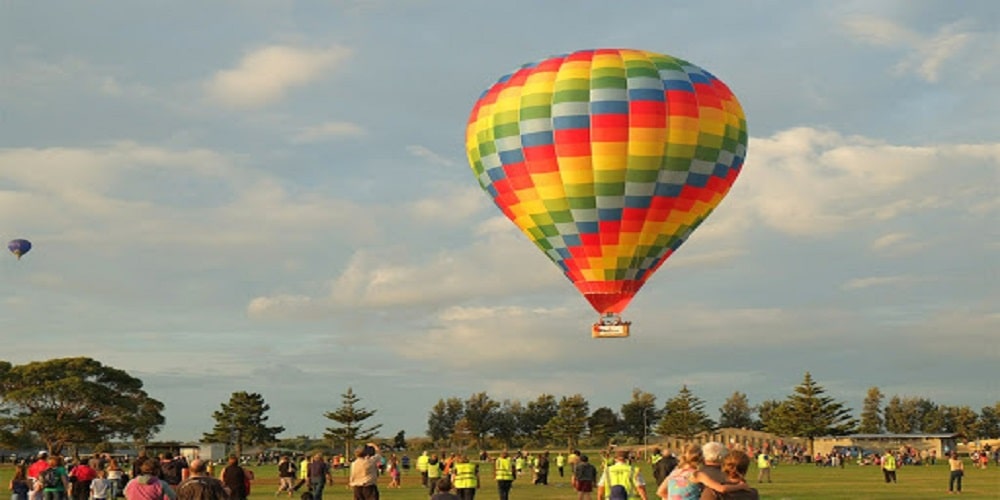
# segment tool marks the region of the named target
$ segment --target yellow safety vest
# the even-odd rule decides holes
[[[496,459],[495,466],[495,477],[497,481],[508,480],[514,480],[514,476],[511,469],[511,459],[501,457]]]
[[[456,489],[472,489],[477,488],[478,484],[476,473],[476,465],[471,463],[459,463],[454,465],[454,470],[455,474],[453,484]]]
[[[418,457],[416,465],[416,469],[421,472],[426,472],[428,469],[428,463],[429,457],[426,455],[422,455]]]
[[[883,457],[882,469],[889,471],[896,471],[896,459],[892,454],[888,454]]]
[[[441,477],[441,463],[439,462],[431,464],[429,461],[425,466],[426,471],[429,479],[436,479]]]
[[[637,496],[636,490],[635,477],[637,473],[637,469],[629,464],[623,463],[615,463],[605,469],[605,478],[604,485],[605,497],[609,494],[612,487],[618,485],[624,486],[630,498]]]
[[[758,467],[762,469],[771,467],[770,460],[768,454],[761,453],[758,457]]]

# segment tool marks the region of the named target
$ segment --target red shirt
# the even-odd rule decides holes
[[[49,467],[47,460],[43,459],[40,459],[30,465],[27,471],[28,477],[37,479],[42,471],[43,471]]]
[[[72,469],[69,475],[76,478],[80,482],[91,481],[97,477],[97,472],[93,469],[87,465],[81,463]]]

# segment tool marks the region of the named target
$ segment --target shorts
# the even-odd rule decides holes
[[[583,480],[578,480],[576,486],[576,490],[579,492],[584,492],[584,493],[593,491],[593,481]]]

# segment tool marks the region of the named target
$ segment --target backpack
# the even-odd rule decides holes
[[[62,487],[62,482],[56,468],[50,467],[41,472],[40,477],[43,487],[49,489],[54,489]]]
[[[626,488],[622,485],[615,485],[611,487],[609,495],[608,500],[628,500],[628,494]]]

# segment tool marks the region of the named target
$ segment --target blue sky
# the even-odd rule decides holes
[[[713,414],[732,391],[747,392],[752,403],[788,395],[807,369],[832,395],[858,410],[868,388],[979,409],[1000,399],[993,381],[1000,356],[1000,224],[1000,93],[1000,12],[992,1],[950,3],[922,1],[597,2],[358,0],[317,2],[4,2],[0,19],[0,239],[31,238],[36,247],[25,259],[0,259],[1,359],[17,362],[86,355],[141,377],[152,396],[167,404],[164,438],[195,439],[212,427],[211,413],[235,391],[260,392],[271,405],[271,422],[288,428],[284,436],[321,434],[347,386],[353,387],[387,433],[424,434],[428,409],[439,399],[485,391],[496,399],[581,394],[598,406],[620,407],[636,386],[666,401],[686,383]],[[597,47],[630,47],[672,54],[706,68],[728,84],[744,106],[751,135],[744,171],[721,206],[631,302],[632,339],[591,341],[588,330],[596,315],[559,271],[506,220],[477,185],[464,155],[464,127],[475,98],[501,75],[547,55]]]

